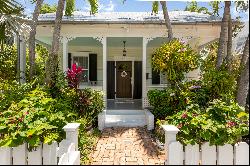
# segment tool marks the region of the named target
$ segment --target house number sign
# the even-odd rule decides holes
[[[124,71],[121,73],[121,77],[126,77],[127,75],[126,71]]]

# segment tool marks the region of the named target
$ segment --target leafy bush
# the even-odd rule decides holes
[[[169,116],[174,114],[181,110],[185,109],[187,103],[188,104],[189,102],[188,93],[184,91],[180,91],[173,88],[167,88],[163,90],[152,90],[148,91],[148,98],[151,106],[153,106],[152,114],[153,113],[155,117],[155,119],[165,119],[166,116]]]
[[[0,131],[2,138],[0,141],[0,146],[16,146],[27,142],[31,147],[38,146],[40,142],[46,143],[50,143],[55,140],[60,142],[64,135],[62,128],[67,122],[73,120],[73,116],[72,113],[60,110],[55,106],[56,100],[52,99],[50,95],[40,88],[39,87],[27,94],[21,101],[16,103],[12,103],[8,109],[1,112],[0,125]]]
[[[195,51],[193,51],[189,45],[186,45],[182,42],[176,39],[164,44],[153,53],[152,64],[153,69],[159,71],[163,72],[167,74],[167,81],[172,85],[178,84],[179,83],[185,78],[184,76],[184,72],[187,73],[199,67],[199,63],[200,57]]]
[[[35,82],[30,83],[20,84],[16,81],[13,81],[11,82],[7,80],[1,80],[0,78],[0,112],[1,112],[9,108],[12,103],[17,103],[21,100],[33,89],[34,83]]]
[[[13,46],[8,45],[4,45],[3,50],[0,50],[0,79],[9,80],[7,81],[12,81],[16,79],[17,72],[16,68],[17,62],[17,50],[14,44]]]
[[[248,135],[249,131],[249,114],[245,113],[244,108],[239,106],[238,104],[232,101],[227,102],[217,99],[210,103],[208,108],[204,110],[200,109],[198,105],[191,105],[186,108],[186,110],[181,111],[174,115],[170,117],[166,118],[165,124],[171,124],[176,126],[181,130],[177,135],[177,140],[185,144],[196,144],[194,143],[200,144],[204,142],[208,142],[212,145],[223,145],[227,143],[232,144],[236,143],[240,140],[242,136]]]

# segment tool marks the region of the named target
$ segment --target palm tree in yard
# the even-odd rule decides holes
[[[217,54],[216,69],[219,69],[221,66],[223,62],[223,60],[225,57],[226,49],[225,51],[226,46],[226,42],[228,27],[228,22],[230,18],[230,10],[231,2],[229,1],[225,1],[225,4],[223,17],[222,22],[220,35],[219,42],[218,50]]]
[[[241,59],[240,70],[240,75],[237,81],[237,92],[236,99],[239,104],[240,105],[244,107],[246,105],[246,101],[249,89],[249,35],[248,37],[245,44],[243,54]]]
[[[42,5],[42,4],[44,0],[36,0],[36,5],[34,10],[33,17],[31,25],[31,29],[29,39],[29,60],[30,70],[29,77],[30,75],[30,79],[31,81],[33,77],[35,73],[34,74],[35,68],[35,40],[36,30],[38,18]]]
[[[161,7],[162,5],[163,14],[165,22],[166,27],[168,32],[168,36],[169,40],[172,40],[173,38],[173,33],[171,24],[168,12],[167,7],[166,1],[160,1]],[[154,1],[152,5],[152,12],[154,13],[158,13],[158,9],[159,11],[158,7],[159,5],[158,1]]]
[[[50,52],[49,58],[48,58],[46,76],[47,74],[47,81],[46,81],[49,87],[53,89],[54,87],[55,89],[56,81],[58,66],[58,54],[60,38],[60,34],[62,18],[65,4],[65,2],[66,0],[60,0],[58,2],[56,14],[54,29],[53,33],[53,37],[52,46]],[[88,0],[91,6],[91,9],[92,13],[96,13],[97,12],[98,2],[97,0]],[[68,0],[66,1],[71,1],[69,4],[72,5],[72,2],[74,0]],[[71,5],[71,10],[75,9],[72,6]]]

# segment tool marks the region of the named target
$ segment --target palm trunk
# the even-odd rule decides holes
[[[168,31],[168,36],[169,40],[172,40],[173,39],[173,35],[172,28],[170,20],[168,13],[166,2],[167,1],[160,1],[162,8],[165,21],[166,26]]]
[[[233,36],[232,31],[232,25],[231,14],[229,15],[228,30],[228,37],[227,50],[227,54],[225,59],[226,61],[227,67],[228,65],[228,70],[231,71],[232,54],[232,34]]]
[[[36,3],[35,9],[33,14],[33,18],[32,21],[30,34],[29,39],[29,57],[30,73],[29,71],[30,75],[30,79],[31,81],[35,73],[35,40],[36,30],[38,18],[43,1],[44,0],[37,0]]]
[[[48,60],[47,65],[47,69],[46,73],[48,78],[47,79],[48,86],[54,88],[56,81],[56,77],[58,66],[58,56],[60,37],[61,23],[62,21],[63,13],[65,2],[65,0],[59,0],[58,3],[56,14],[56,16],[54,28],[52,45],[50,54]]]
[[[246,65],[244,69],[242,71],[240,75],[239,81],[237,87],[238,85],[237,95],[236,99],[239,105],[245,107],[249,88],[249,56],[248,56]]]
[[[222,63],[223,63],[223,59],[225,54],[226,38],[227,29],[228,27],[228,23],[230,12],[230,8],[231,2],[229,1],[225,1],[225,4],[223,17],[221,26],[221,30],[220,34],[218,50],[217,55],[216,69],[219,69]]]
[[[243,54],[241,60],[240,66],[241,68],[244,67],[247,61],[247,59],[249,55],[249,36],[248,36],[244,47]]]

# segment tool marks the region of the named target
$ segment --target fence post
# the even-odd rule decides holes
[[[75,145],[75,150],[78,151],[78,129],[80,125],[80,123],[68,123],[67,125],[63,127],[63,128],[66,133],[66,140],[71,142],[72,143],[76,144]]]
[[[179,130],[176,126],[172,125],[162,125],[162,127],[165,132],[165,153],[166,153],[165,157],[166,155],[165,160],[166,158],[165,163],[165,165],[169,165],[168,162],[169,164],[168,157],[169,159],[168,154],[169,156],[168,151],[168,147],[171,142],[175,142],[176,140],[176,135],[179,131]]]

